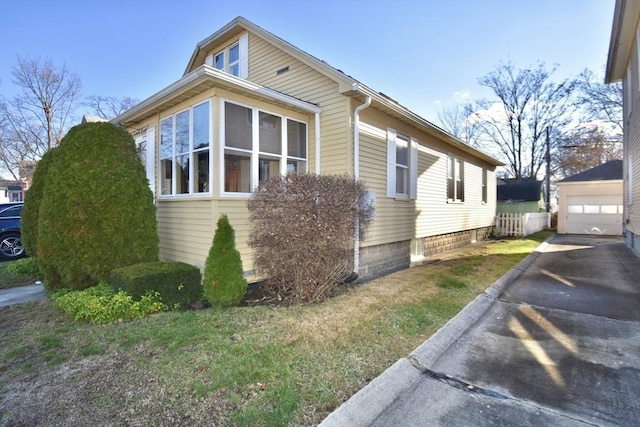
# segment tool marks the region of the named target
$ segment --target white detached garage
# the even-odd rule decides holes
[[[623,196],[622,161],[614,160],[562,180],[558,182],[559,199],[558,224],[558,233],[565,234],[621,235],[623,231]]]

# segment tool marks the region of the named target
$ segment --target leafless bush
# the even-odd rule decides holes
[[[352,272],[355,226],[362,240],[366,227],[373,217],[373,205],[367,196],[366,185],[347,176],[300,174],[289,174],[272,178],[261,183],[250,199],[248,205],[252,227],[249,243],[255,250],[255,265],[258,275],[265,278],[265,286],[286,303],[307,303],[323,301],[336,286]]]

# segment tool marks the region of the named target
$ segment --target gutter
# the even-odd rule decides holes
[[[359,179],[359,118],[360,112],[367,108],[371,105],[372,100],[371,96],[367,96],[365,102],[357,107],[354,112],[353,128],[354,134],[353,138],[354,142],[354,177],[357,182]],[[359,229],[359,220],[356,215],[354,230],[354,266],[352,276],[355,274],[356,278],[359,271],[360,252],[359,247],[360,242]],[[354,83],[353,86],[354,90],[357,90],[358,83]]]

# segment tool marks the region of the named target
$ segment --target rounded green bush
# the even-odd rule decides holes
[[[77,290],[87,288],[107,279],[113,269],[143,262],[156,261],[158,257],[158,237],[152,193],[149,189],[143,165],[138,158],[133,138],[125,130],[108,123],[84,123],[71,129],[62,140],[48,169],[39,211],[37,247],[38,261],[43,271],[45,285],[50,292],[61,287],[66,287]]]
[[[243,269],[240,255],[235,246],[235,233],[226,215],[222,215],[218,221],[211,248],[206,260],[203,281],[203,291],[205,299],[212,305],[225,307],[238,305],[243,300],[247,290],[247,282],[243,274]]]
[[[34,172],[31,185],[25,194],[24,205],[21,214],[21,236],[23,244],[27,253],[37,258],[37,244],[39,217],[39,211],[47,175],[50,166],[58,149],[54,148],[44,154],[38,163]]]

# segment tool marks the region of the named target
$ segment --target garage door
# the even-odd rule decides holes
[[[566,232],[572,234],[593,234],[616,235],[622,234],[622,196],[610,195],[577,195],[573,196],[567,196],[566,223]]]

